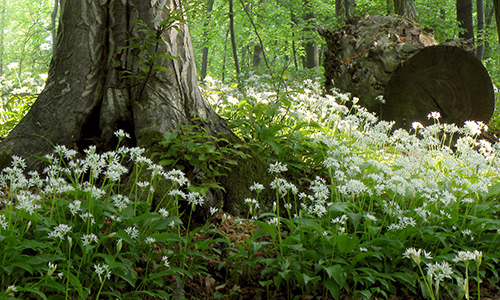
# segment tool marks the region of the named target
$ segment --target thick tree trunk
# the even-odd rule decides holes
[[[459,34],[459,38],[470,39],[474,39],[473,21],[472,10],[472,0],[457,0],[457,20],[462,31]]]
[[[204,101],[198,87],[194,57],[187,25],[178,21],[174,21],[175,28],[162,31],[154,20],[165,20],[171,11],[181,9],[178,0],[165,0],[93,1],[67,0],[61,2],[56,51],[52,59],[46,86],[29,112],[0,145],[0,168],[8,166],[11,154],[26,157],[28,170],[40,170],[44,163],[30,155],[42,156],[53,151],[53,145],[63,145],[81,152],[90,144],[96,144],[99,151],[114,150],[117,141],[113,133],[122,128],[132,136],[131,146],[148,147],[152,144],[151,137],[161,138],[164,132],[176,130],[181,124],[193,124],[193,120],[199,118],[212,134],[222,136],[232,142],[237,141],[224,122]],[[137,27],[138,21],[144,24],[162,40],[146,50],[132,46],[139,41],[146,41]],[[224,206],[230,213],[238,213],[245,209],[243,200],[231,195],[242,191],[234,191],[231,186],[226,188],[228,202]],[[144,61],[149,62],[155,54],[165,54],[177,58],[159,57],[152,63],[169,71],[152,71],[149,67],[144,71]],[[257,160],[244,160],[238,167],[255,164]],[[134,76],[123,77],[124,71]]]
[[[414,3],[414,0],[394,0],[394,3],[395,13],[401,16],[408,17],[409,19],[416,20],[417,18],[416,11]]]
[[[325,37],[328,48],[325,54],[324,66],[327,92],[335,87],[342,92],[348,92],[359,98],[359,104],[384,119],[397,121],[396,127],[410,128],[413,121],[427,124],[427,115],[432,111],[439,111],[443,117],[441,121],[461,125],[466,120],[478,120],[487,122],[493,113],[494,105],[494,97],[491,81],[485,68],[472,54],[474,47],[462,39],[448,41],[438,47],[431,29],[423,29],[415,22],[405,17],[395,16],[370,16],[363,19],[355,18],[347,19],[347,25],[335,31],[322,28],[318,31]],[[378,95],[385,97],[385,104],[377,100]]]

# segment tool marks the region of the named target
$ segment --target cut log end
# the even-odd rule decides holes
[[[401,64],[389,81],[386,87],[384,96],[386,103],[382,108],[381,119],[396,121],[396,127],[410,129],[413,122],[419,122],[425,125],[432,124],[433,120],[426,118],[431,111],[440,112],[441,116],[440,123],[453,123],[461,127],[465,121],[472,120],[488,122],[494,112],[494,92],[492,83],[487,71],[482,64],[475,56],[464,50],[457,47],[440,45],[423,48],[416,54]]]

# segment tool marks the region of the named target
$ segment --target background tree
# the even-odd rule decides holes
[[[417,15],[415,7],[414,0],[394,0],[394,10],[396,14],[407,17],[413,20],[417,20]]]
[[[461,29],[463,29],[459,33],[460,38],[470,39],[474,39],[473,18],[472,11],[473,13],[472,0],[457,0],[457,9],[456,7],[457,15],[457,20]]]
[[[229,141],[237,141],[224,122],[204,101],[199,90],[190,36],[179,3],[173,0],[155,1],[132,0],[125,3],[119,1],[102,4],[98,2],[82,2],[78,0],[62,1],[57,37],[57,47],[52,59],[46,86],[28,113],[0,145],[2,168],[9,164],[9,157],[14,154],[26,158],[28,170],[40,170],[45,163],[32,155],[41,156],[53,151],[53,145],[62,145],[80,152],[94,144],[98,151],[114,150],[117,140],[113,133],[120,128],[131,134],[130,144],[145,148],[151,152],[163,137],[163,132],[176,130],[182,125],[196,125],[207,130],[211,135],[223,137]],[[243,196],[236,183],[239,179],[245,181],[254,174],[261,179],[266,170],[266,163],[254,156],[249,162],[255,172],[226,180],[226,193],[234,187]],[[242,204],[235,203],[233,207],[228,203],[229,212],[238,213],[238,209],[244,209]],[[246,164],[242,161],[233,173],[238,175],[238,168]],[[228,196],[233,201],[236,197]]]
[[[206,10],[209,15],[207,17],[207,21],[204,25],[204,31],[203,35],[204,39],[204,46],[202,52],[202,60],[200,77],[202,81],[204,80],[207,74],[207,70],[208,58],[209,47],[205,44],[207,44],[206,38],[207,40],[208,32],[209,20],[211,17],[210,13],[211,14],[215,0],[208,0],[207,6]]]

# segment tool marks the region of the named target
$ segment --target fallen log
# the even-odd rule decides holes
[[[450,40],[440,45],[435,41],[432,28],[421,28],[415,21],[399,16],[380,16],[352,17],[346,20],[346,25],[336,30],[321,28],[317,31],[325,38],[327,45],[324,62],[325,72],[325,86],[328,91],[335,87],[360,99],[358,103],[385,120],[396,120],[396,127],[409,129],[415,120],[425,125],[432,123],[427,117],[431,111],[441,112],[441,122],[454,123],[460,126],[467,120],[474,120],[486,122],[491,118],[494,108],[494,94],[492,82],[482,63],[472,53],[475,49],[468,40]],[[383,101],[379,101],[379,96],[383,96]]]

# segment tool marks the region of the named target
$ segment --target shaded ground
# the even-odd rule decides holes
[[[208,275],[198,275],[194,280],[187,283],[185,290],[187,299],[204,299],[259,300],[263,299],[282,300],[294,299],[307,300],[317,299],[322,300],[334,300],[332,296],[323,292],[327,291],[320,283],[314,294],[304,296],[300,289],[291,287],[292,295],[287,295],[285,287],[278,291],[264,288],[260,283],[268,279],[260,275],[265,265],[257,265],[249,266],[244,263],[239,265],[227,259],[230,250],[227,245],[215,244],[212,246],[221,250],[219,255],[214,251],[215,258],[206,261]],[[218,231],[225,234],[231,242],[231,247],[245,244],[247,240],[251,238],[253,231],[257,229],[255,225],[246,221],[237,222],[236,218],[220,212],[217,217],[212,221]],[[481,285],[481,299],[488,300],[500,300],[500,287],[491,285],[486,280]],[[421,296],[409,295],[389,295],[388,300],[424,300]],[[477,299],[477,287],[474,280],[470,280],[470,299]],[[359,300],[350,295],[341,295],[340,300]],[[270,257],[269,253],[257,252],[256,256]],[[385,299],[381,295],[373,299]],[[195,238],[206,238],[205,236],[199,235]]]

